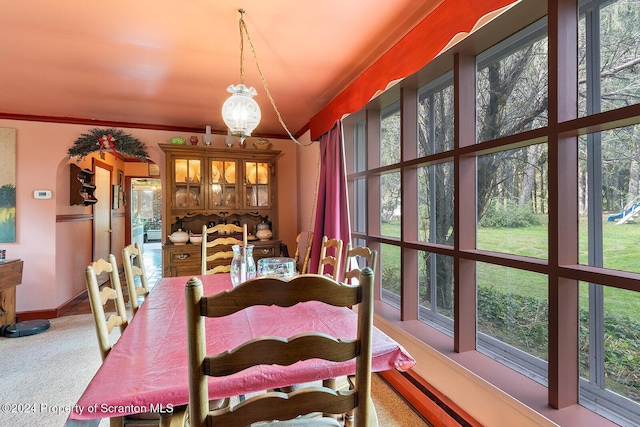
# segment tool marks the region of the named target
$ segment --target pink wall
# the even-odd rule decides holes
[[[16,302],[17,312],[56,310],[85,290],[83,273],[92,256],[92,221],[69,221],[64,219],[74,215],[91,214],[93,208],[81,206],[69,206],[69,164],[76,161],[67,157],[67,151],[78,137],[89,130],[91,126],[10,120],[0,120],[0,127],[17,128],[16,173],[17,207],[17,219],[16,242],[0,244],[7,250],[7,258],[21,258],[24,262],[23,282],[17,287]],[[300,193],[298,181],[307,182],[306,176],[301,178],[297,164],[300,154],[296,144],[289,140],[272,140],[275,149],[283,151],[278,160],[279,236],[291,249],[295,250],[295,238],[299,230],[297,197]],[[164,156],[157,143],[168,143],[172,136],[191,136],[173,132],[123,128],[124,130],[146,144],[150,158],[160,166],[161,176],[164,180]],[[112,213],[112,250],[119,261],[121,248],[124,243],[124,206]],[[118,168],[124,170],[126,174],[140,176],[140,165],[124,164],[107,155],[104,161],[113,165],[112,183],[116,184]],[[52,199],[40,200],[33,197],[33,190],[52,190]],[[215,135],[213,146],[224,147],[224,137]],[[86,160],[80,167],[90,167],[90,160]],[[309,195],[314,194],[315,190],[304,193]],[[310,182],[316,183],[313,177]]]
[[[299,231],[312,231],[314,227],[312,222],[315,215],[314,207],[317,196],[317,179],[319,172],[319,162],[320,154],[318,141],[308,146],[310,134],[308,131],[299,141],[306,146],[299,146],[297,152],[298,180],[297,207],[297,222],[299,226]]]

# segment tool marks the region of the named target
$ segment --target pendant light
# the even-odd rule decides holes
[[[245,147],[245,139],[251,136],[251,134],[259,124],[261,117],[260,105],[252,98],[257,95],[257,91],[252,87],[248,87],[244,85],[244,40],[245,34],[249,44],[264,88],[268,98],[283,128],[294,142],[300,145],[306,145],[300,143],[291,133],[285,124],[277,108],[268,88],[263,74],[252,42],[245,22],[243,18],[245,11],[244,9],[238,9],[240,16],[239,22],[240,38],[240,83],[237,85],[230,85],[226,90],[232,94],[224,103],[222,107],[222,116],[224,121],[228,128],[228,134],[239,138],[241,147]],[[234,144],[227,140],[226,145],[230,147]]]
[[[230,135],[237,136],[240,140],[240,145],[243,146],[246,138],[250,136],[259,123],[261,118],[261,112],[259,106],[253,97],[257,95],[257,91],[253,87],[247,88],[244,84],[244,69],[243,65],[244,49],[244,34],[247,30],[246,25],[243,19],[244,9],[239,9],[240,15],[239,27],[240,31],[240,84],[228,86],[227,91],[233,94],[224,103],[222,107],[222,116],[225,123],[229,129]]]

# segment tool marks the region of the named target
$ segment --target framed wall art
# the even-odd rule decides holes
[[[16,242],[16,129],[8,128],[0,128],[0,243]]]
[[[158,165],[154,163],[148,163],[148,175],[153,177],[160,176],[160,170]]]
[[[113,200],[112,209],[115,210],[119,209],[120,189],[121,188],[119,184],[115,184],[114,186],[113,184],[113,194],[112,196]]]

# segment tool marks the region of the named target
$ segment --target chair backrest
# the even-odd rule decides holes
[[[208,235],[215,233],[222,235],[242,232],[244,241],[247,231],[246,226],[242,227],[232,224],[220,224],[209,228],[205,225],[203,227],[201,249],[201,274],[203,275],[229,272],[231,267],[231,262],[233,258],[233,251],[229,248],[226,250],[219,250],[219,246],[230,246],[238,244],[242,246],[243,242],[233,237],[218,237],[209,242]],[[208,268],[209,263],[220,260],[224,260],[224,264]]]
[[[132,315],[136,314],[142,301],[148,294],[150,290],[148,284],[144,263],[143,251],[140,244],[137,241],[136,243],[125,247],[122,251],[123,264],[129,299],[132,310]],[[139,278],[140,286],[136,282],[136,278]]]
[[[191,426],[217,425],[224,426],[239,426],[267,420],[287,420],[311,413],[340,414],[355,411],[355,426],[365,426],[372,409],[369,405],[371,381],[371,354],[373,319],[373,272],[367,268],[362,271],[360,282],[357,286],[342,284],[328,277],[315,274],[302,274],[288,280],[272,277],[260,277],[245,282],[231,290],[210,296],[203,296],[202,281],[196,277],[190,279],[187,283],[185,292],[186,300],[189,376],[189,403]],[[358,306],[357,318],[358,332],[354,340],[346,340],[311,331],[291,337],[261,337],[242,344],[235,349],[214,355],[206,355],[206,342],[205,317],[221,317],[258,305],[289,307],[305,301],[320,301],[326,304],[342,307]],[[287,366],[297,362],[316,358],[337,362],[356,359],[355,387],[337,392],[329,388],[315,386],[296,390],[290,394],[279,392],[268,392],[251,397],[235,407],[208,412],[208,395],[207,376],[224,377],[253,366],[277,364]]]
[[[128,324],[128,319],[121,287],[116,260],[114,255],[110,254],[107,260],[99,259],[87,266],[85,270],[85,279],[92,312],[94,319],[101,357],[103,361],[110,351],[113,344],[111,341],[110,335],[114,327],[119,326],[122,333]],[[101,290],[96,277],[103,273],[109,273],[110,286],[104,285]],[[112,314],[107,318],[105,314],[105,306],[109,301],[113,301],[115,306],[115,314]]]
[[[296,268],[298,272],[303,274],[308,272],[308,267],[311,251],[313,240],[314,233],[309,231],[301,231],[296,238],[296,250],[294,255],[294,259],[296,263]]]
[[[356,280],[360,280],[360,270],[366,266],[370,267],[375,274],[377,258],[377,253],[376,251],[364,246],[360,246],[352,247],[352,245],[349,241],[345,250],[344,257],[343,277],[342,282],[345,283],[351,283],[351,280],[355,278]]]
[[[325,266],[329,265],[333,268],[331,276],[334,280],[338,280],[341,264],[343,245],[343,240],[333,238],[329,239],[327,236],[323,236],[318,269],[318,274],[324,275]],[[335,255],[328,255],[328,249],[334,248]]]

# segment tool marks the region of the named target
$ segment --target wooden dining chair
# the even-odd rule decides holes
[[[318,414],[343,414],[355,411],[354,427],[377,426],[377,417],[371,398],[371,363],[373,319],[373,271],[369,268],[364,268],[359,285],[342,284],[328,277],[315,274],[302,274],[288,280],[272,277],[261,277],[247,281],[231,290],[210,296],[203,296],[202,281],[196,277],[189,279],[185,289],[189,376],[189,415],[191,426],[243,426],[266,420],[265,426],[276,427],[321,425],[342,426],[336,419]],[[285,308],[306,301],[317,301],[337,307],[358,306],[357,319],[357,336],[353,339],[342,339],[310,331],[290,337],[260,337],[244,343],[233,349],[214,355],[206,355],[206,341],[205,318],[226,316],[259,305],[275,305]],[[254,366],[273,365],[287,366],[309,359],[321,359],[333,362],[342,362],[355,359],[355,377],[353,389],[336,391],[330,388],[318,386],[305,387],[289,393],[270,391],[251,396],[239,404],[220,410],[208,411],[208,376],[224,377]]]
[[[219,224],[212,227],[203,226],[201,249],[201,275],[224,273],[228,273],[230,271],[233,254],[233,250],[219,250],[221,246],[229,247],[236,244],[241,245],[246,241],[246,227],[241,227],[234,224]],[[243,233],[243,241],[233,237],[218,237],[209,242],[208,236],[215,233],[222,235],[226,235],[236,233]],[[217,260],[219,265],[209,268],[209,264]],[[220,260],[224,260],[224,264],[220,265]]]
[[[341,239],[329,238],[327,236],[323,236],[318,270],[318,274],[331,276],[335,280],[339,280],[339,273],[341,265],[343,242]],[[325,273],[325,266],[330,265],[332,268],[332,274]],[[327,251],[333,249],[335,255],[330,255]]]
[[[360,270],[366,266],[371,268],[375,274],[377,258],[377,252],[365,246],[360,246],[352,247],[352,245],[349,241],[345,250],[344,257],[343,275],[342,282],[345,283],[351,283],[352,279],[360,280]]]
[[[294,259],[296,264],[296,269],[298,272],[303,274],[308,273],[308,267],[311,251],[313,240],[314,233],[309,231],[301,231],[296,238],[296,250],[294,255]]]
[[[136,314],[142,302],[150,292],[147,279],[144,263],[143,251],[140,244],[137,241],[135,244],[129,245],[123,248],[122,252],[123,264],[129,299],[133,315]]]
[[[116,325],[123,333],[129,322],[126,310],[115,256],[110,254],[107,261],[100,258],[85,268],[85,279],[91,308],[94,319],[101,357],[103,361],[107,356],[115,343],[111,338],[111,334]],[[110,427],[147,426],[163,426],[160,414],[147,412],[123,417],[115,417],[110,419]],[[98,276],[104,273],[109,273],[109,284],[99,287]],[[116,311],[107,317],[105,313],[105,306],[112,300]],[[180,420],[180,415],[185,413],[185,408],[176,408],[174,420]],[[166,426],[169,420],[165,418]]]
[[[114,327],[119,327],[122,333],[128,324],[128,317],[124,302],[116,260],[114,255],[110,254],[107,260],[101,258],[87,266],[85,270],[85,280],[90,304],[95,324],[100,353],[103,360],[108,356],[113,344],[110,336]],[[97,276],[107,272],[109,276],[109,283],[104,285],[101,290]],[[109,301],[113,301],[115,313],[108,316],[105,313],[105,307]]]

